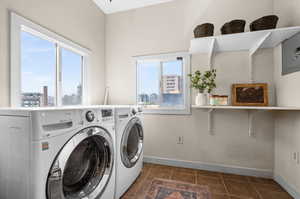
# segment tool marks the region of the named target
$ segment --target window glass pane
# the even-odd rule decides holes
[[[138,103],[142,105],[147,105],[153,107],[153,108],[158,107],[159,103],[160,85],[159,87],[160,81],[160,63],[158,62],[138,62],[138,86],[139,84],[138,93]]]
[[[62,105],[77,105],[82,104],[82,56],[66,49],[62,48],[61,56],[62,78]]]
[[[55,106],[55,94],[56,60],[56,48],[55,44],[26,32],[22,31],[21,34],[21,91],[22,95],[21,104],[24,107]]]
[[[161,106],[179,106],[184,104],[183,87],[183,77],[182,72],[183,74],[182,68],[183,64],[182,60],[174,60],[176,61],[172,61],[162,62],[162,102]]]

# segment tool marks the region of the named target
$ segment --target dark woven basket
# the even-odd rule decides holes
[[[206,24],[198,25],[194,30],[194,34],[195,38],[206,37],[213,36],[214,34],[214,25],[209,23],[204,23]]]
[[[256,20],[250,24],[250,30],[253,31],[266,30],[271,29],[275,29],[277,25],[278,19],[279,21],[279,17],[275,15],[268,15],[270,16],[265,16]]]
[[[221,29],[221,33],[224,34],[228,34],[239,33],[244,32],[245,28],[246,22],[245,20],[235,20],[228,22],[223,25]]]

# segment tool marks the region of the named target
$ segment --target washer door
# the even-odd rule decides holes
[[[129,121],[129,122],[126,127],[122,137],[121,146],[121,158],[123,163],[125,167],[130,168],[132,168],[140,158],[143,148],[143,138],[144,140],[143,130],[140,119],[138,118],[134,118]]]
[[[113,142],[109,133],[100,127],[89,127],[79,132],[66,143],[56,158],[50,170],[47,182],[47,199],[78,199],[87,198],[91,199],[98,198],[102,193],[109,181],[113,168],[113,152]]]

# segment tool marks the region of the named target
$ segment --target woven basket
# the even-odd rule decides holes
[[[250,29],[251,31],[255,31],[271,29],[275,29],[278,21],[279,20],[278,16],[274,15],[268,15],[270,16],[265,16],[256,20],[250,24]]]
[[[195,38],[206,37],[213,36],[214,34],[214,25],[209,23],[204,23],[206,24],[198,25],[194,30],[194,34]]]
[[[221,33],[224,34],[228,34],[239,33],[244,32],[245,28],[246,21],[244,20],[235,20],[228,22],[223,25],[221,29]]]

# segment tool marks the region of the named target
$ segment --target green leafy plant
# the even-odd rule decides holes
[[[211,93],[214,88],[216,88],[216,82],[215,84],[216,74],[216,69],[211,69],[213,70],[206,71],[203,73],[202,73],[198,70],[193,74],[189,74],[190,79],[191,83],[191,87],[196,89],[201,93],[205,93],[203,92],[207,91],[207,93]]]

